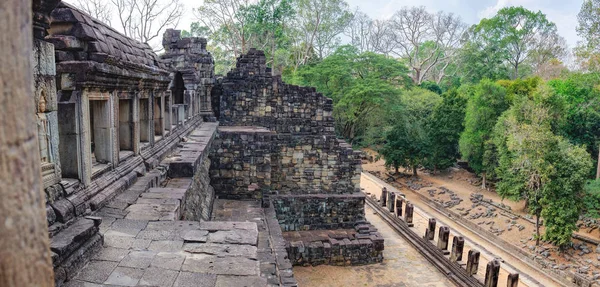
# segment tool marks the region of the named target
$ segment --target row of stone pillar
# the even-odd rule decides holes
[[[414,208],[412,204],[403,197],[393,192],[389,192],[385,187],[382,190],[380,201],[382,207],[387,208],[390,212],[395,214],[398,218],[402,218],[404,210],[404,220],[410,227],[414,227],[413,220],[413,216]],[[446,255],[450,255],[449,260],[452,262],[462,261],[465,242],[463,236],[454,236],[451,251],[448,251],[450,232],[449,227],[444,226],[440,226],[438,232],[437,248],[441,250]],[[497,287],[500,270],[500,262],[495,259],[487,263],[484,285],[486,287]],[[466,270],[468,276],[476,275],[479,267],[480,252],[476,250],[469,250],[467,259]],[[435,236],[436,223],[436,219],[430,218],[423,238],[429,241],[433,241]],[[508,274],[507,287],[517,287],[519,280],[519,274]]]
[[[380,200],[382,207],[386,207],[390,212],[394,213],[397,217],[402,219],[406,222],[409,227],[414,227],[413,218],[414,208],[412,204],[403,197],[392,192],[388,192],[385,186],[382,190],[382,194]]]

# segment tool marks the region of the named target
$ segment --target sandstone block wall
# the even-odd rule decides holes
[[[283,235],[287,242],[286,248],[290,259],[293,265],[309,266],[310,265],[315,266],[323,264],[341,266],[350,266],[380,263],[383,261],[383,238],[374,227],[366,223],[358,223],[353,228],[349,229],[318,231],[305,231],[285,232]]]
[[[361,193],[348,195],[330,195],[326,194],[310,195],[281,195],[271,197],[282,231],[319,230],[328,230],[353,228],[357,222],[364,220],[365,209],[364,211],[365,195]]]
[[[274,191],[280,194],[350,194],[359,192],[360,168],[360,153],[335,136],[332,114],[333,104],[331,99],[325,97],[313,88],[290,85],[283,82],[280,77],[273,77],[266,65],[266,60],[263,52],[251,49],[249,53],[240,57],[236,66],[214,89],[212,103],[218,102],[218,119],[221,125],[217,147],[212,154],[211,178],[215,184],[217,194],[225,197],[244,198],[259,198],[262,192]]]

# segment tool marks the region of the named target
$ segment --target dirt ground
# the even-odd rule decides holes
[[[587,275],[591,279],[600,279],[600,254],[595,252],[597,247],[595,245],[576,240],[573,247],[562,253],[553,245],[546,243],[536,248],[534,239],[535,229],[534,218],[527,214],[524,202],[516,202],[500,198],[493,189],[481,189],[481,182],[477,176],[463,169],[453,168],[447,171],[433,175],[421,169],[416,178],[410,175],[411,171],[400,170],[401,175],[392,175],[394,170],[386,170],[383,159],[373,162],[363,161],[363,170],[372,174],[406,192],[407,189],[423,195],[441,204],[495,234],[505,240],[537,256],[547,263],[548,267],[563,270],[567,269]],[[593,228],[582,228],[577,233],[596,240],[600,240],[600,232],[597,226]],[[364,150],[375,159],[377,154],[371,150]],[[543,234],[543,225],[541,230]]]

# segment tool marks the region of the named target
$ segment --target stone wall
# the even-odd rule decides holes
[[[361,193],[356,194],[334,195],[323,194],[313,195],[281,195],[271,197],[280,225],[283,231],[322,230],[346,229],[354,227],[356,222],[360,222],[364,220],[365,208],[364,210],[365,195]]]
[[[165,161],[169,166],[168,177],[170,178],[169,182],[169,186],[186,190],[184,199],[182,217],[183,220],[198,220],[196,221],[210,220],[215,193],[210,181],[209,170],[211,163],[208,155],[213,146],[215,136],[218,123],[204,123],[199,127],[187,136],[186,141],[182,143],[177,152],[171,157]]]
[[[288,243],[286,246],[290,260],[293,265],[308,266],[310,265],[315,266],[324,264],[328,265],[343,266],[350,266],[380,263],[383,261],[384,240],[374,227],[367,223],[363,222],[357,224],[351,229],[345,229],[321,231],[306,231],[284,232],[283,235]]]
[[[247,54],[240,57],[235,68],[213,89],[213,102],[219,102],[218,119],[220,123],[218,146],[225,144],[212,153],[213,164],[211,168],[211,176],[218,194],[223,196],[256,198],[261,196],[261,192],[274,191],[280,194],[350,194],[360,192],[359,185],[361,167],[360,152],[352,150],[351,146],[335,137],[332,114],[333,104],[331,99],[325,97],[313,88],[290,85],[283,82],[280,77],[271,75],[263,52],[252,49]]]

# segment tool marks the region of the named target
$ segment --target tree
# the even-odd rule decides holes
[[[600,43],[600,1],[596,0],[584,0],[578,16],[577,34],[583,39],[578,45],[575,51],[578,61],[584,70],[593,71],[598,71],[600,64],[600,51],[598,47]]]
[[[250,34],[254,35],[254,47],[266,51],[267,61],[267,65],[271,65],[273,74],[280,74],[283,70],[284,61],[278,62],[277,53],[285,53],[288,58],[289,56],[287,51],[290,43],[288,30],[286,26],[291,20],[295,13],[290,0],[261,0],[256,4],[251,5],[242,8],[241,13],[246,14],[247,24],[247,29]]]
[[[147,43],[160,36],[165,29],[170,26],[176,26],[184,12],[184,6],[177,0],[110,0],[116,9],[120,25],[122,30],[126,36],[131,37],[143,43]]]
[[[40,286],[47,287],[54,286],[54,280],[45,207],[45,196],[43,192],[36,124],[33,115],[35,110],[32,96],[34,92],[33,72],[32,1],[12,0],[0,1],[0,67],[0,92],[2,99],[0,110],[3,116],[0,120],[0,182],[3,186],[0,190],[0,249],[0,286],[12,287],[27,286]],[[40,0],[34,3],[34,9],[40,9]]]
[[[600,75],[596,73],[582,74],[574,73],[563,79],[557,79],[553,80],[548,83],[553,90],[564,102],[565,106],[564,115],[564,119],[560,124],[558,133],[570,140],[573,144],[585,146],[592,159],[597,162],[600,151],[600,89],[598,86],[598,79],[600,79]],[[600,171],[600,167],[597,170],[597,178]]]
[[[512,107],[501,116],[494,132],[494,139],[500,158],[497,173],[500,180],[497,186],[497,193],[503,197],[517,200],[524,199],[531,214],[536,216],[536,245],[539,245],[540,234],[539,225],[539,220],[542,216],[546,222],[545,238],[561,247],[569,243],[573,231],[577,229],[576,225],[582,206],[586,177],[591,167],[591,161],[585,150],[578,146],[574,146],[560,136],[554,134],[552,124],[554,118],[551,105],[552,91],[545,88],[531,95],[518,97]]]
[[[426,165],[430,152],[432,143],[430,138],[430,134],[427,128],[434,108],[441,103],[442,99],[439,95],[430,91],[419,88],[414,88],[403,93],[402,98],[402,102],[403,110],[396,116],[401,118],[393,127],[391,131],[386,135],[386,140],[381,152],[386,162],[386,166],[394,167],[397,173],[399,167],[410,168],[416,177],[418,167]]]
[[[474,27],[473,32],[479,35],[475,36],[486,40],[484,42],[497,43],[505,60],[511,67],[513,71],[512,78],[515,79],[521,76],[520,69],[524,62],[531,59],[533,54],[535,54],[542,59],[547,59],[558,58],[564,51],[564,40],[557,33],[557,29],[555,24],[547,20],[546,15],[540,12],[533,12],[522,7],[508,7],[500,10],[493,18],[480,20],[482,21]]]
[[[111,3],[104,0],[77,0],[77,3],[75,3],[75,6],[87,13],[96,19],[97,19],[111,26],[111,20],[113,15]]]
[[[390,51],[394,54],[406,60],[408,65],[412,71],[412,78],[414,83],[418,85],[426,79],[432,69],[437,66],[441,72],[441,76],[436,81],[438,84],[444,76],[443,72],[447,67],[451,63],[456,59],[455,55],[466,26],[461,19],[453,14],[446,14],[442,12],[435,14],[431,14],[426,11],[424,6],[409,8],[405,7],[396,12],[390,21],[390,35],[395,47]],[[423,45],[428,42],[431,43],[424,48]]]
[[[459,94],[458,90],[455,89],[442,94],[442,102],[435,107],[427,128],[430,145],[426,166],[434,171],[445,169],[454,165],[460,156],[459,147],[460,134],[464,131],[464,122],[467,100]]]
[[[458,64],[463,81],[475,84],[484,79],[496,80],[501,79],[508,79],[509,72],[504,63],[506,57],[505,52],[501,47],[500,40],[485,33],[481,33],[475,24],[465,34],[463,41],[464,43],[460,50]]]
[[[211,36],[211,41],[214,41],[226,51],[232,53],[232,57],[236,58],[247,51],[251,46],[251,36],[247,30],[248,13],[240,13],[240,11],[252,3],[248,0],[206,0],[201,6],[193,10],[196,18],[204,27],[207,27]]]
[[[407,74],[408,70],[403,64],[395,59],[369,52],[361,53],[353,46],[342,46],[322,61],[314,64],[301,67],[297,73],[286,77],[286,81],[300,85],[313,86],[320,92],[334,100],[334,116],[336,120],[336,130],[345,138],[354,144],[359,143],[369,127],[371,117],[382,112],[382,108],[394,98],[399,96],[401,88],[407,86],[409,82]]]
[[[351,40],[351,44],[357,48],[361,52],[371,52],[380,53],[388,56],[393,48],[393,45],[390,39],[390,28],[386,21],[377,20],[373,20],[366,14],[357,10],[354,12],[354,16],[351,21],[346,30],[345,33]]]
[[[463,88],[468,95],[468,100],[465,115],[464,124],[465,128],[459,139],[460,151],[463,159],[468,161],[471,168],[478,174],[482,175],[482,188],[486,188],[486,177],[493,174],[496,164],[496,154],[495,147],[492,142],[492,132],[498,118],[509,106],[506,90],[505,88],[488,80],[483,80],[477,86]]]

